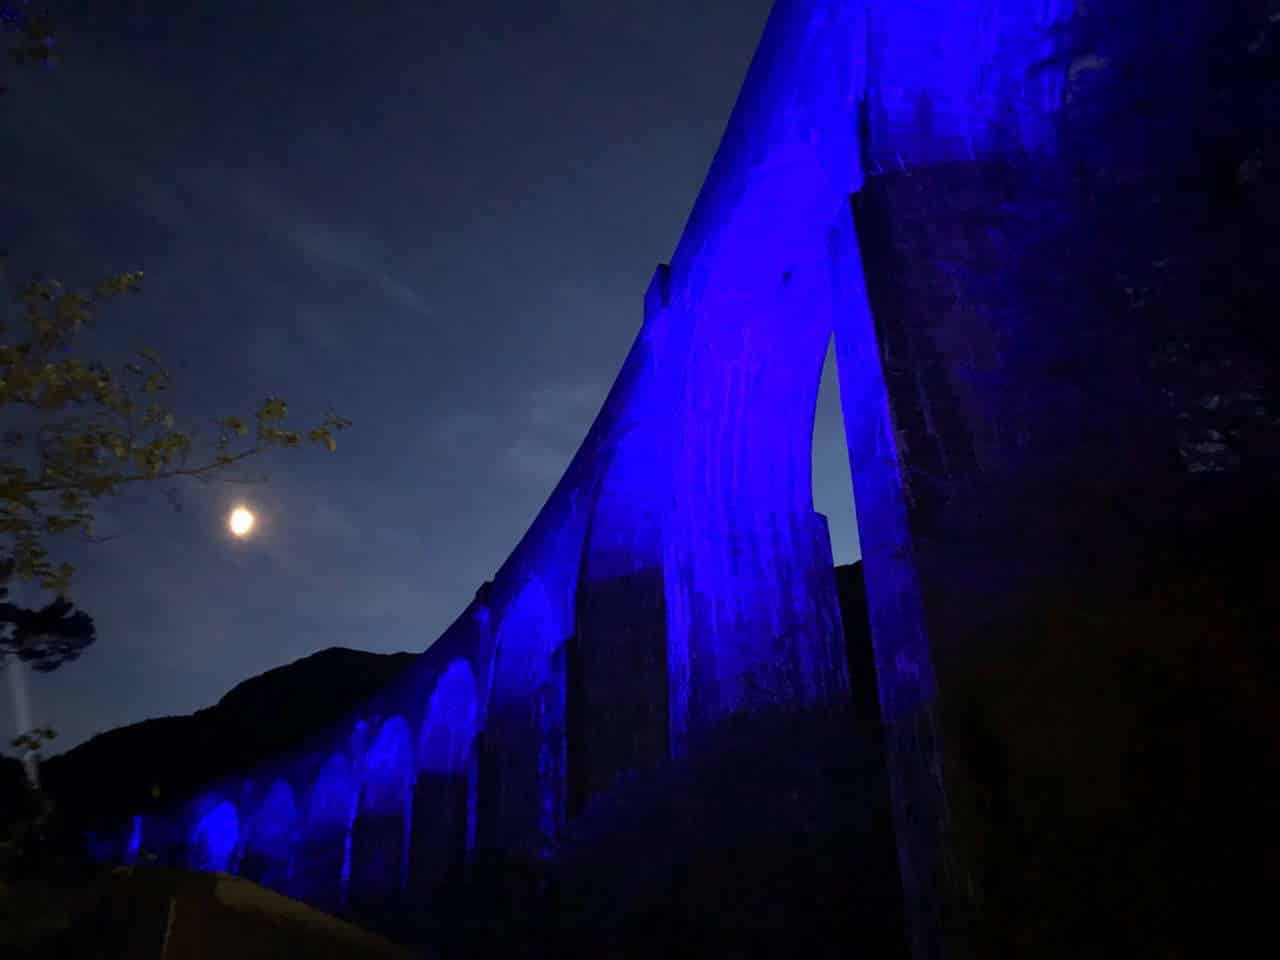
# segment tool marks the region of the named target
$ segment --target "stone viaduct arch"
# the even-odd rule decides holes
[[[504,611],[497,633],[485,722],[486,738],[492,749],[494,762],[482,771],[482,788],[487,801],[480,828],[484,844],[494,849],[518,848],[530,844],[540,847],[553,841],[563,817],[564,695],[563,670],[565,646],[572,633],[572,616],[567,591],[555,596],[540,576],[534,575],[525,580]]]
[[[1188,440],[1184,380],[1230,353],[1278,369],[1276,343],[1238,325],[1213,331],[1178,305],[1180,296],[1227,297],[1225,273],[1211,264],[1172,281],[1159,272],[1170,257],[1198,263],[1206,222],[1244,252],[1248,218],[1224,219],[1193,186],[1202,178],[1200,146],[1181,130],[1215,116],[1207,36],[1233,42],[1252,30],[1241,9],[1207,0],[1123,0],[1089,6],[1063,0],[778,0],[715,159],[677,247],[645,292],[643,325],[597,420],[527,535],[409,679],[343,727],[287,762],[299,812],[303,899],[344,910],[353,885],[424,885],[478,850],[523,850],[549,858],[563,824],[622,773],[693,754],[726,717],[767,706],[831,703],[849,695],[827,528],[811,504],[810,439],[824,353],[835,339],[911,945],[916,958],[963,955],[981,862],[958,841],[953,812],[972,788],[944,746],[943,704],[966,702],[965,671],[1014,650],[1030,632],[1040,597],[1141,578],[1149,541],[1175,517],[1193,518],[1225,491],[1241,498],[1280,463],[1274,424],[1205,450]],[[363,812],[387,818],[405,836],[396,863],[365,871],[353,827]],[[225,798],[195,827],[204,862],[222,865],[247,819]],[[1255,254],[1239,252],[1265,301],[1278,299]],[[1134,289],[1175,290],[1154,306],[1135,305]],[[421,822],[428,811],[449,827],[433,837]]]
[[[334,752],[319,770],[307,793],[305,812],[302,865],[299,895],[303,900],[320,905],[325,909],[340,911],[346,908],[350,876],[350,841],[358,794],[357,783],[347,756]]]
[[[246,825],[242,856],[238,873],[267,887],[283,891],[291,890],[291,882],[301,833],[298,808],[292,786],[285,779],[275,779],[256,807]]]
[[[467,662],[455,659],[444,671],[431,695],[418,741],[417,770],[414,792],[408,886],[417,895],[427,895],[440,885],[460,880],[469,853],[473,846],[476,813],[470,788],[475,785],[475,742],[479,717],[480,699],[473,671]]]
[[[364,754],[360,793],[351,835],[349,865],[351,904],[358,914],[373,917],[398,909],[406,887],[414,773],[414,749],[410,726],[401,715],[394,715],[382,721]]]

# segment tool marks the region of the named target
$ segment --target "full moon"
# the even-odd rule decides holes
[[[252,530],[255,524],[256,517],[247,507],[238,506],[232,510],[229,519],[229,528],[233,535],[242,538],[247,536]]]

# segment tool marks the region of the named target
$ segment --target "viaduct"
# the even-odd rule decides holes
[[[826,519],[811,504],[812,427],[823,359],[834,338],[857,513],[907,939],[916,960],[973,953],[972,916],[984,910],[983,795],[969,716],[998,741],[1016,739],[1019,715],[983,711],[973,676],[1015,663],[1063,618],[1078,624],[1079,670],[1099,668],[1120,627],[1089,627],[1089,604],[1148,582],[1172,543],[1194,553],[1224,529],[1258,520],[1246,507],[1277,473],[1277,256],[1266,223],[1277,214],[1274,4],[1211,0],[778,0],[683,235],[644,293],[642,325],[600,413],[547,503],[499,571],[408,674],[342,725],[267,768],[212,785],[161,816],[138,816],[119,833],[109,855],[126,861],[145,848],[188,866],[233,871],[342,914],[373,902],[414,908],[486,848],[554,858],[557,839],[590,800],[626,777],[709,751],[728,718],[779,705],[806,708],[848,700],[851,686]],[[1006,688],[1033,682],[1013,667]]]

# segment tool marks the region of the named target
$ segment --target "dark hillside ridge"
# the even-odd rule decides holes
[[[240,682],[213,705],[189,715],[154,718],[104,732],[42,764],[42,780],[66,817],[85,826],[118,822],[125,817],[152,809],[172,798],[191,795],[205,784],[273,759],[343,720],[349,713],[401,676],[418,658],[414,653],[380,654],[334,646]],[[845,618],[856,718],[860,729],[879,733],[879,719],[861,563],[836,567],[837,586]],[[22,767],[13,758],[6,758],[0,773],[0,811],[13,808],[4,799],[21,797]]]
[[[116,822],[171,799],[189,795],[202,785],[232,772],[243,771],[298,746],[332,726],[399,677],[419,656],[411,653],[379,654],[334,646],[246,680],[234,687],[217,704],[190,715],[158,718],[111,730],[47,761],[42,768],[42,780],[66,817],[87,825]]]

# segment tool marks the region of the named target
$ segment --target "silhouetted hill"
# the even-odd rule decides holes
[[[66,819],[86,826],[118,822],[121,817],[145,811],[196,791],[201,785],[268,760],[325,731],[395,679],[417,659],[413,653],[382,655],[335,646],[248,679],[231,688],[216,704],[189,715],[154,718],[104,732],[42,764],[42,779]],[[861,563],[836,568],[837,587],[844,610],[858,722],[868,729],[879,729]],[[0,812],[13,813],[24,794],[22,766],[13,758],[0,758]]]
[[[241,771],[291,748],[324,731],[399,676],[416,658],[415,653],[375,654],[335,646],[239,683],[215,705],[188,715],[152,719],[105,732],[43,764],[42,779],[64,814],[76,821],[91,824],[146,810],[159,802],[189,794],[203,783],[235,771]]]

